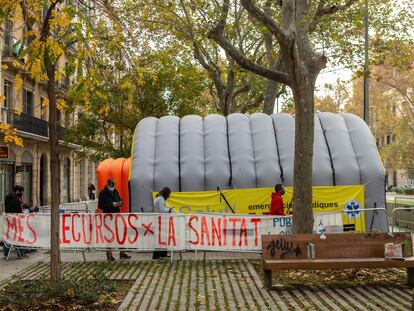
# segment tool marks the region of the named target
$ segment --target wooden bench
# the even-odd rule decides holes
[[[412,257],[412,242],[411,233],[389,233],[347,233],[329,234],[325,235],[326,239],[321,239],[320,235],[310,234],[274,235],[262,235],[262,242],[263,271],[264,285],[267,289],[272,289],[272,270],[299,270],[303,269],[312,270],[338,269],[357,268],[407,268],[407,280],[409,285],[414,285],[414,257]],[[404,253],[406,257],[400,260],[392,259],[386,259],[384,256],[384,245],[387,243],[399,243],[403,244]]]

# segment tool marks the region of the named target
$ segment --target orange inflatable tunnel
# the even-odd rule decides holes
[[[111,178],[115,180],[117,189],[123,202],[121,209],[121,213],[127,213],[130,211],[129,196],[129,179],[130,159],[121,158],[115,159],[109,158],[111,159],[106,159],[99,164],[96,171],[97,177],[97,184],[99,192],[105,187],[108,179]]]

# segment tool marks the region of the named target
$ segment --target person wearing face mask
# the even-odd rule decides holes
[[[22,204],[23,198],[24,187],[23,187],[19,185],[15,185],[12,192],[9,193],[5,198],[5,213],[9,213],[18,214],[23,213],[23,208]],[[17,248],[18,258],[21,258],[28,257],[26,254],[26,250],[21,248]],[[8,258],[9,256],[10,249],[6,243],[4,243],[3,248],[3,253],[5,258]]]
[[[271,201],[269,215],[272,215],[285,216],[283,198],[282,196],[285,192],[284,188],[282,184],[277,184],[275,187],[275,192],[272,193],[271,197]]]
[[[119,193],[115,187],[115,181],[112,179],[108,179],[106,187],[100,192],[98,202],[98,206],[102,211],[104,213],[119,213],[123,202],[119,194]],[[108,261],[114,261],[115,259],[112,254],[111,251],[107,251],[106,253]],[[120,255],[120,259],[130,259],[131,257],[121,250]]]

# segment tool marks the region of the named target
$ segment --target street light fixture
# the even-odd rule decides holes
[[[369,23],[368,16],[369,18],[368,4],[368,0],[365,0],[365,19],[364,17],[365,23],[365,55],[364,76],[364,119],[367,125],[369,125],[369,80],[368,76],[369,72],[369,56],[368,52],[369,40]]]

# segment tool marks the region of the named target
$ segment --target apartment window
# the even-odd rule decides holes
[[[33,92],[26,90],[23,91],[24,96],[23,101],[23,111],[24,113],[29,115],[34,116],[34,99]]]
[[[12,100],[13,98],[13,90],[12,83],[6,80],[4,80],[4,84],[3,95],[6,97],[4,101],[3,102],[3,106],[7,108],[12,108],[13,106]]]

